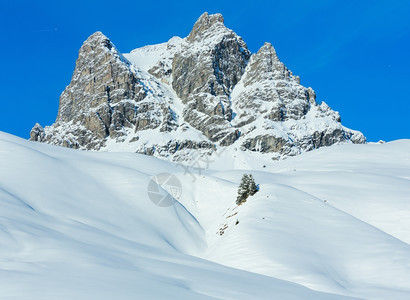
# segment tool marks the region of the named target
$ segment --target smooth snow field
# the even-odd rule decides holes
[[[323,148],[281,161],[271,161],[270,156],[231,149],[209,159],[198,158],[198,163],[187,166],[133,153],[91,152],[69,149],[28,141],[0,132],[0,299],[251,299],[410,299],[410,140],[400,140],[384,144],[342,145]],[[239,207],[235,203],[239,183],[244,173],[253,175],[260,190]]]

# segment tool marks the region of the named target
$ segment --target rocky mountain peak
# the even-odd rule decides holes
[[[252,55],[247,68],[246,76],[244,76],[243,83],[245,87],[255,81],[259,81],[263,79],[267,79],[271,78],[277,80],[296,81],[299,85],[300,81],[299,76],[293,76],[293,73],[280,61],[274,48],[271,43],[265,43],[258,51],[257,53]]]
[[[111,41],[101,32],[93,33],[81,46],[71,81],[61,95],[57,119],[52,126],[35,125],[30,134],[31,140],[81,149],[133,151],[178,160],[191,160],[200,155],[207,155],[228,147],[242,151],[268,153],[275,159],[334,144],[347,142],[364,143],[365,139],[361,133],[344,127],[340,122],[340,116],[325,103],[317,104],[314,90],[301,85],[299,77],[294,75],[280,60],[272,44],[266,42],[256,54],[251,54],[242,38],[230,29],[225,27],[222,15],[204,13],[197,21],[188,37],[184,39],[174,37],[166,43],[143,47],[122,55]]]
[[[108,137],[118,140],[127,135],[127,128],[135,130],[161,127],[165,131],[170,129],[173,125],[172,114],[166,103],[157,98],[144,104],[143,99],[158,96],[151,88],[149,84],[145,84],[138,71],[117,49],[113,43],[101,32],[95,32],[81,46],[71,82],[61,94],[58,114],[55,125],[46,129],[47,135],[41,133],[41,128],[38,124],[32,129],[31,140],[43,140],[50,143],[75,148],[99,150],[103,145]]]
[[[268,57],[272,60],[270,61],[278,61],[279,59],[276,53],[276,51],[271,43],[267,42],[264,43],[264,44],[258,51],[255,55],[258,56],[263,56]]]
[[[221,14],[209,15],[205,12],[195,24],[185,43],[173,57],[172,72],[172,87],[178,96],[186,104],[182,115],[192,126],[199,130],[212,141],[222,145],[231,145],[239,136],[239,131],[230,124],[232,117],[230,95],[244,73],[251,54],[242,38],[223,25],[223,18]]]
[[[111,49],[113,45],[112,44],[108,37],[104,35],[101,31],[97,31],[88,37],[86,41],[84,43],[85,46],[89,46],[93,48],[101,47],[105,47],[109,49]]]
[[[188,36],[187,39],[188,42],[200,41],[209,35],[210,32],[215,32],[217,29],[222,30],[227,28],[224,25],[224,19],[221,13],[209,15],[206,11],[198,19],[194,25],[192,30]]]
[[[121,54],[110,40],[102,33],[98,31],[90,36],[83,44],[80,49],[74,72],[70,83],[60,97],[60,103],[58,116],[56,122],[67,122],[82,113],[87,112],[90,108],[95,107],[106,102],[116,102],[121,100],[122,96],[115,94],[115,87],[113,90],[108,81],[114,82],[118,73],[130,73],[129,68],[130,64]],[[77,88],[82,87],[81,91]]]
[[[97,31],[88,37],[81,47],[79,51],[79,55],[78,59],[86,59],[91,56],[97,56],[103,53],[105,54],[112,55],[116,59],[120,60],[127,64],[130,64],[122,55],[108,37],[104,35],[101,31]]]

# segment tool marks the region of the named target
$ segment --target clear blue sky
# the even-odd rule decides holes
[[[316,92],[318,101],[325,101],[335,110],[339,111],[345,126],[362,131],[369,141],[390,140],[410,137],[410,1],[345,0],[339,1],[299,0],[275,1],[162,1],[15,1],[0,1],[0,29],[2,44],[0,50],[1,68],[0,83],[1,107],[0,130],[23,137],[28,138],[31,127],[37,122],[45,126],[53,123],[57,115],[59,96],[70,81],[79,49],[83,41],[95,31],[100,30],[109,37],[122,53],[141,46],[164,42],[176,35],[183,37],[187,36],[197,18],[204,12],[224,14],[226,26],[242,36],[251,51],[256,52],[265,41],[273,43],[279,57],[295,74],[300,76],[303,85],[312,87]]]

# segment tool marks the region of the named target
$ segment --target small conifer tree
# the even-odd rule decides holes
[[[252,196],[258,191],[258,187],[252,175],[250,174],[249,173],[248,186],[248,191],[250,196]]]
[[[241,182],[238,189],[238,195],[236,200],[236,204],[239,205],[245,202],[249,196],[253,196],[258,190],[258,186],[255,182],[254,177],[250,174],[244,174],[242,177]]]

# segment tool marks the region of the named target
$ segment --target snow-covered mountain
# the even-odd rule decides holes
[[[263,153],[248,153],[228,148],[200,169],[139,154],[81,151],[28,141],[0,132],[0,299],[276,299],[410,299],[410,140],[403,140],[382,144],[349,144],[326,147],[276,162]],[[251,173],[259,185],[259,191],[239,207],[235,203],[239,182],[244,173]]]
[[[256,53],[252,54],[243,40],[233,31],[225,27],[223,18],[221,14],[209,15],[205,12],[195,24],[187,38],[174,37],[166,43],[136,49],[127,54],[122,54],[107,37],[100,32],[96,32],[85,41],[80,50],[71,82],[61,95],[58,114],[55,124],[44,128],[37,123],[30,134],[32,140],[73,148],[94,150],[138,152],[177,161],[190,160],[197,156],[215,155],[228,149],[238,149],[245,152],[261,152],[274,159],[290,156],[321,147],[341,143],[365,143],[362,133],[345,128],[340,122],[340,116],[323,102],[318,105],[313,89],[302,86],[299,77],[292,74],[280,60],[271,44],[267,43]]]
[[[224,26],[223,15],[203,13],[186,38],[174,37],[164,44],[145,46],[123,55],[103,33],[97,32],[90,36],[81,47],[71,82],[62,93],[56,122],[50,126],[34,125],[28,141],[0,132],[0,299],[345,299],[410,299],[410,140],[365,144],[364,135],[343,126],[339,115],[323,102],[318,104],[313,89],[302,86],[299,79],[279,59],[272,45],[266,42],[257,53],[251,53],[242,38]],[[259,190],[240,205],[236,204],[239,184],[244,173],[254,175]]]

